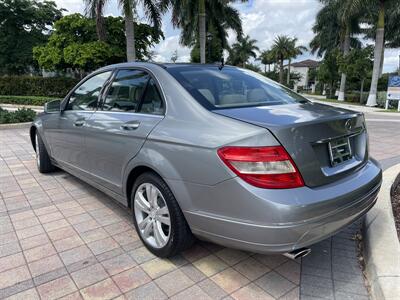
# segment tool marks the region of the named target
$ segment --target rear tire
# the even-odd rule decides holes
[[[135,182],[132,190],[131,199],[134,226],[140,238],[148,250],[158,257],[171,257],[188,248],[193,244],[194,238],[182,212],[173,194],[165,182],[156,174],[152,172],[146,172],[139,176]],[[149,195],[155,195],[154,197]]]
[[[35,137],[35,141],[36,159],[37,167],[40,173],[47,173],[55,171],[56,168],[52,163],[45,146],[38,132],[36,130]]]

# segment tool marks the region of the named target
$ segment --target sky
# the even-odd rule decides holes
[[[233,5],[240,13],[244,34],[248,34],[252,38],[258,41],[257,46],[262,50],[266,50],[270,48],[276,35],[287,35],[291,37],[297,37],[299,45],[308,46],[313,36],[312,27],[317,13],[322,5],[316,0],[250,0],[245,3],[238,2]],[[179,29],[174,29],[170,21],[170,14],[168,13],[163,16],[162,29],[166,38],[152,49],[155,53],[154,60],[160,62],[169,62],[174,51],[177,50],[178,54],[178,62],[186,62],[190,60],[190,49],[179,44]],[[385,49],[384,72],[391,72],[396,70],[399,65],[399,61],[400,49]],[[64,14],[75,13],[84,13],[84,0],[55,0],[58,6],[69,10]],[[119,16],[121,13],[116,0],[110,0],[107,5],[105,15]],[[321,59],[308,52],[298,57],[293,61],[300,61],[306,59]],[[140,22],[147,22],[142,13],[139,5],[138,14]],[[229,40],[230,44],[234,43],[236,38],[235,34],[229,33]],[[365,42],[372,43],[370,40]]]

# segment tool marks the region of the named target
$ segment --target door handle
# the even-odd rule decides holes
[[[138,121],[134,121],[132,122],[123,123],[125,124],[121,125],[121,129],[124,130],[133,130],[137,129],[140,125],[140,122]]]
[[[79,127],[81,127],[85,124],[85,120],[78,120],[74,122],[74,126]]]

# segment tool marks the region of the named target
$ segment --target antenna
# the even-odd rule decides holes
[[[224,66],[224,59],[222,56],[221,61],[221,63],[219,67],[218,66],[219,70],[222,70]]]

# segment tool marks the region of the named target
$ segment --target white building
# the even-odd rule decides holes
[[[309,80],[309,70],[312,69],[317,69],[319,62],[314,60],[309,59],[301,61],[297,62],[291,64],[291,72],[295,72],[300,74],[301,77],[299,81],[296,83],[297,87],[301,87],[303,89],[308,90],[312,89],[312,85],[317,83],[313,80]],[[286,70],[287,66],[287,65],[283,66]]]

